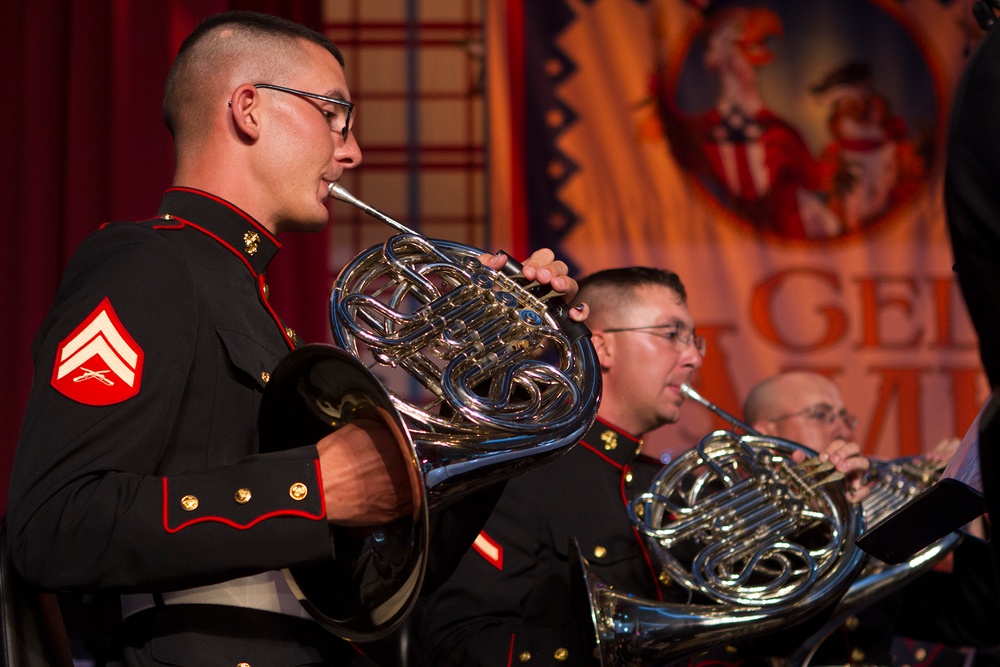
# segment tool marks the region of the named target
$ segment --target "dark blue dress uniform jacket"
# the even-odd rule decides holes
[[[315,446],[302,446],[264,455],[258,454],[257,423],[261,396],[271,369],[293,346],[293,332],[285,329],[268,302],[263,273],[280,246],[275,238],[243,211],[206,193],[180,188],[166,192],[158,218],[140,223],[109,223],[86,239],[70,262],[52,308],[33,347],[36,372],[14,465],[8,517],[14,563],[27,579],[49,589],[83,591],[152,592],[193,587],[298,564],[329,561],[333,555]],[[135,368],[134,395],[107,405],[99,405],[101,392],[124,379],[113,371],[89,373],[97,362],[114,360],[107,350],[139,353],[140,364],[126,355],[126,371]],[[99,339],[106,351],[87,362],[72,362],[57,354],[67,341],[84,344],[78,327],[103,309]],[[72,374],[56,380],[61,365],[68,364]],[[274,664],[306,664],[298,658]]]
[[[422,614],[421,659],[424,664],[437,666],[574,665],[597,665],[593,652],[594,632],[587,627],[589,611],[575,606],[574,596],[584,591],[583,582],[571,579],[571,537],[577,537],[582,552],[599,576],[622,590],[657,600],[656,581],[625,511],[625,500],[646,491],[660,464],[639,454],[640,441],[599,419],[583,440],[563,456],[535,470],[510,480],[477,545],[465,555],[456,573],[429,600]]]

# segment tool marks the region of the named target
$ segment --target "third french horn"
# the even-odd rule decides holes
[[[659,472],[648,492],[636,497],[628,508],[634,524],[645,537],[662,582],[683,586],[692,598],[689,604],[643,600],[602,582],[580,558],[602,665],[665,665],[715,645],[734,642],[802,621],[838,600],[849,587],[863,562],[863,554],[854,543],[863,528],[862,507],[849,503],[838,473],[819,463],[813,451],[786,440],[762,437],[744,424],[747,435],[717,430]],[[681,391],[695,400],[704,400],[686,385]]]
[[[818,644],[848,617],[933,567],[961,541],[960,533],[951,533],[901,564],[889,565],[871,557],[866,560],[854,542],[866,523],[877,523],[934,483],[941,475],[943,464],[920,456],[872,462],[866,479],[870,492],[860,505],[848,506],[843,488],[816,465],[811,450],[781,439],[764,437],[684,384],[681,392],[748,435],[718,430],[658,474],[648,493],[636,498],[630,508],[637,527],[647,537],[662,580],[679,583],[703,603],[678,605],[638,599],[601,582],[581,558],[602,665],[662,665],[719,643],[729,643],[793,624],[823,610],[824,618],[808,636],[798,637],[781,660],[790,667],[807,665]],[[807,457],[805,465],[791,465],[788,457],[798,449]]]

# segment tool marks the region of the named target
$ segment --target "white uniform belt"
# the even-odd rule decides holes
[[[168,605],[191,604],[206,604],[230,606],[274,612],[307,619],[312,618],[291,591],[282,573],[277,570],[263,573],[206,586],[162,593],[163,604]],[[121,595],[123,617],[157,606],[153,594],[141,593]]]

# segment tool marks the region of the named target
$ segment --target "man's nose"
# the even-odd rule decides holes
[[[849,442],[853,437],[853,429],[849,427],[845,420],[838,415],[833,424],[833,439],[842,439]]]
[[[352,169],[362,164],[363,154],[353,132],[348,132],[348,138],[334,151],[334,159],[346,169]]]

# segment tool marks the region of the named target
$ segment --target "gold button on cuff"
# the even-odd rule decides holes
[[[270,373],[266,371],[262,371],[264,372],[261,372],[261,379],[266,385],[269,381],[270,377]]]
[[[732,645],[726,645],[725,649],[724,650],[728,653],[737,653],[739,649],[736,646]]]
[[[666,585],[670,585],[672,580],[669,575],[666,571],[661,571],[658,575],[658,580],[661,584]]]
[[[180,500],[182,508],[186,511],[192,511],[198,508],[199,504],[199,501],[197,497],[193,495],[185,495]]]
[[[562,662],[567,660],[569,656],[569,653],[567,649],[561,647],[556,649],[553,656],[556,661]]]
[[[269,285],[266,283],[264,283],[263,288],[263,294],[265,299],[269,299],[270,289]]]
[[[303,500],[308,495],[308,487],[303,483],[294,483],[289,490],[290,497],[294,500],[299,501]]]
[[[927,650],[922,647],[915,649],[914,656],[915,660],[919,662],[923,662],[927,657]]]
[[[850,657],[852,662],[862,662],[865,658],[865,654],[863,650],[857,647],[853,647],[850,653]]]
[[[607,549],[604,547],[599,545],[594,548],[593,555],[597,558],[604,558],[607,554]]]
[[[240,504],[245,504],[249,502],[252,498],[252,494],[250,490],[246,488],[241,488],[236,491],[234,497],[236,502]]]
[[[162,214],[161,219],[169,221],[175,219],[173,218],[175,217],[170,214]]]
[[[521,663],[527,663],[531,658],[530,652],[524,651],[519,654],[518,658]]]
[[[625,479],[625,483],[630,485],[633,479],[633,474],[630,472],[626,474]]]
[[[853,615],[844,620],[844,625],[847,630],[852,632],[858,629],[860,622],[857,616]]]

